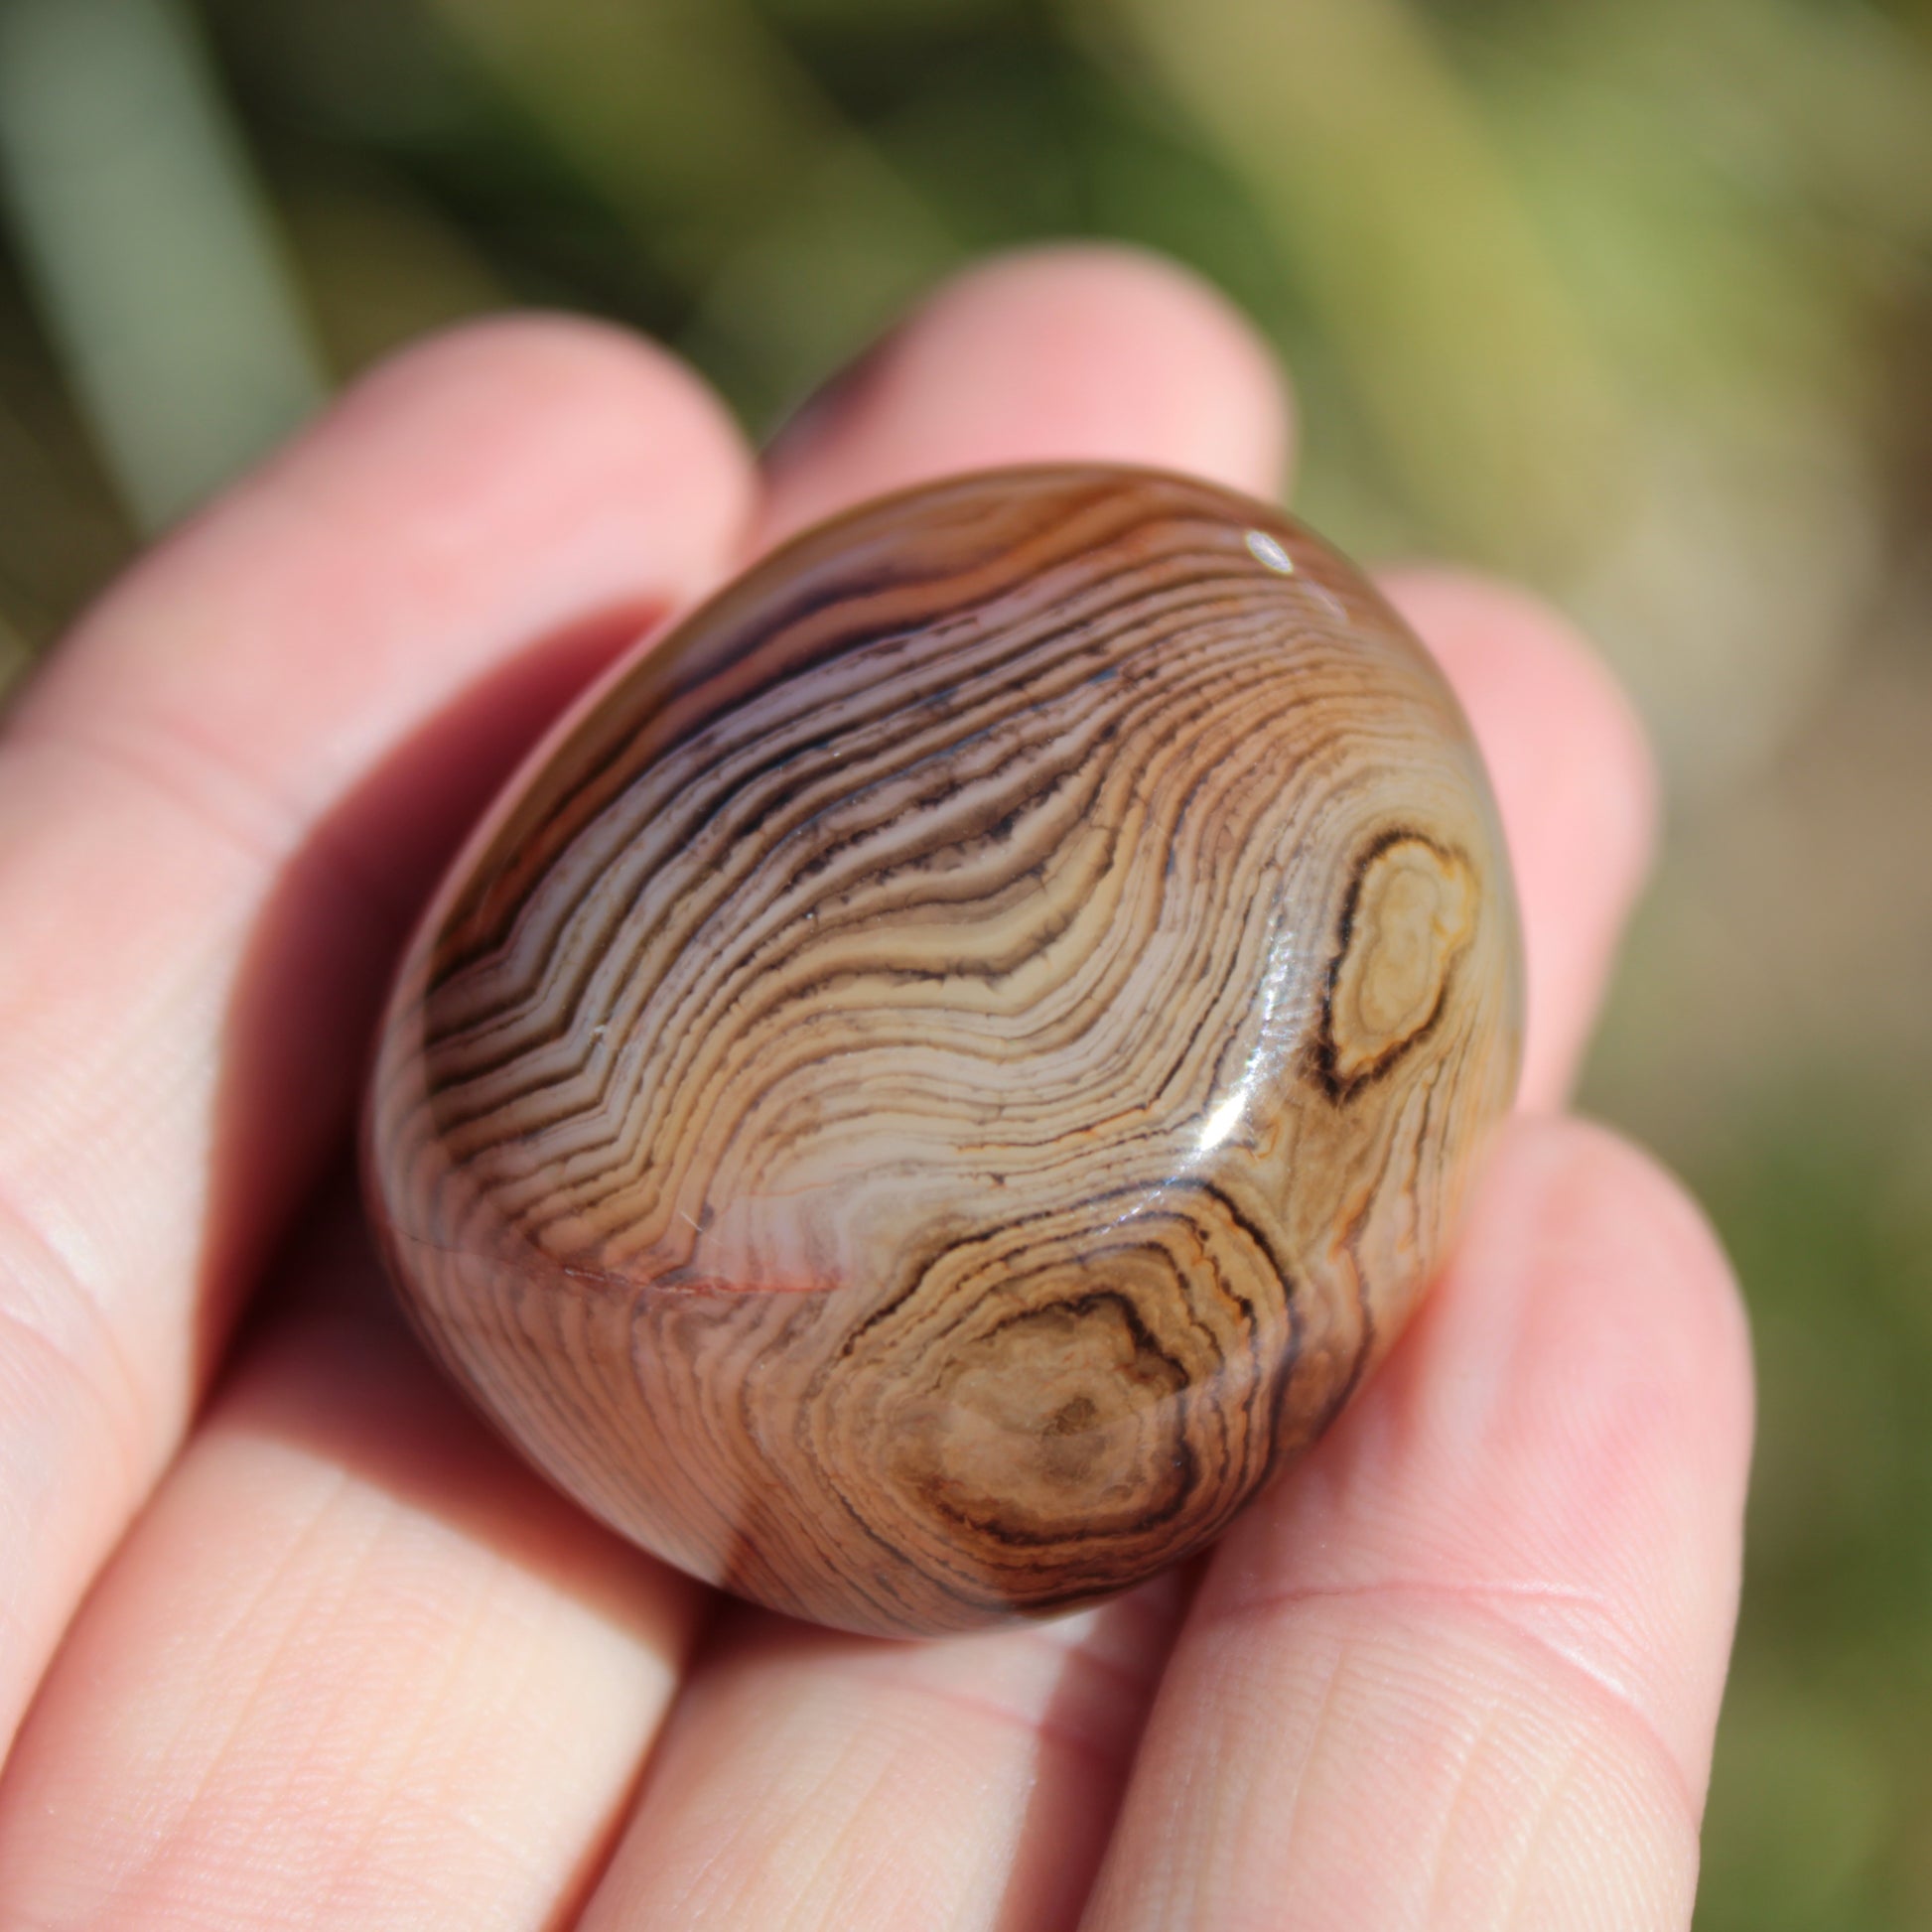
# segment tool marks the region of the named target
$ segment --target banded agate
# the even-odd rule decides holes
[[[870,504],[788,543],[617,672],[553,735],[462,856],[411,945],[385,1025],[367,1122],[366,1186],[388,1264],[418,1329],[475,1403],[570,1496],[670,1563],[782,1611],[863,1632],[916,1634],[969,1628],[1093,1600],[1195,1552],[1328,1425],[1399,1331],[1449,1241],[1486,1140],[1513,1093],[1520,1029],[1519,945],[1510,884],[1485,778],[1462,717],[1431,660],[1360,575],[1290,518],[1201,483],[1137,471],[1069,466],[970,476]]]

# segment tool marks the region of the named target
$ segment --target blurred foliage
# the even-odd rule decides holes
[[[0,10],[0,144],[23,253],[56,344],[129,505],[147,528],[170,521],[286,433],[318,401],[322,386],[300,313],[285,284],[268,217],[199,43],[168,0],[9,0]]]
[[[1919,0],[0,0],[0,142],[13,243],[0,260],[0,683],[50,638],[134,540],[271,436],[308,395],[310,343],[339,378],[419,331],[510,301],[571,305],[622,318],[682,347],[762,432],[940,273],[983,250],[1073,232],[1144,242],[1189,261],[1247,308],[1296,369],[1304,423],[1303,508],[1351,550],[1437,549],[1525,576],[1583,618],[1632,685],[1663,747],[1678,821],[1591,1077],[1591,1097],[1686,1168],[1740,1261],[1762,1354],[1762,1441],[1738,1668],[1720,1748],[1700,1923],[1709,1932],[1895,1932],[1932,1915],[1932,887],[1911,864],[1932,811],[1932,2]]]
[[[1926,1747],[1932,1684],[1932,1135],[1896,1136],[1911,1097],[1874,1107],[1871,1090],[1828,1081],[1772,1095],[1755,1123],[1702,1164],[1701,1181],[1750,1290],[1760,1380],[1761,1438],[1749,1517],[1746,1585],[1736,1663],[1714,1780],[1700,1926],[1711,1932],[1875,1932],[1932,1924],[1932,1754]]]

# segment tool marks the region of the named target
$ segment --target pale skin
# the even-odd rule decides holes
[[[1523,1101],[1428,1308],[1342,1423],[1194,1571],[1063,1623],[921,1646],[831,1636],[726,1603],[609,1536],[530,1476],[446,1390],[388,1308],[344,1178],[356,1083],[383,978],[450,844],[549,715],[610,653],[715,585],[775,534],[915,478],[1027,459],[1107,458],[1184,469],[1269,496],[1285,488],[1289,413],[1271,360],[1219,300],[1167,266],[1110,249],[1054,249],[993,262],[946,287],[761,465],[694,375],[649,344],[579,321],[508,319],[428,343],[367,378],[288,451],[141,562],[80,624],[12,711],[0,762],[0,1929],[651,1927],[746,1932],[1193,1932],[1675,1929],[1690,1920],[1702,1801],[1733,1618],[1751,1403],[1745,1328],[1726,1266],[1684,1193],[1643,1156],[1561,1110],[1651,833],[1650,772],[1629,713],[1590,654],[1544,608],[1497,584],[1435,569],[1383,580],[1455,682],[1491,764],[1524,902],[1531,1008]]]

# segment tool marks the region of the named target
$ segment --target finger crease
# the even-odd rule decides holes
[[[1088,1764],[1112,1771],[1117,1768],[1114,1756],[1078,1730],[1042,1712],[1031,1713],[957,1687],[929,1684],[915,1677],[884,1674],[874,1680],[893,1690],[915,1693],[957,1712],[987,1717],[1006,1727],[1027,1733],[1048,1746],[1065,1751]]]
[[[1663,1762],[1687,1818],[1700,1817],[1692,1780],[1654,1719],[1627,1683],[1522,1622],[1505,1605],[1526,1601],[1569,1603],[1596,1611],[1611,1630],[1616,1622],[1601,1598],[1556,1587],[1515,1584],[1452,1586],[1390,1578],[1361,1585],[1295,1588],[1264,1593],[1209,1614],[1208,1623],[1247,1621],[1327,1601],[1376,1600],[1451,1609],[1468,1613],[1529,1647],[1593,1698],[1619,1713]]]
[[[54,1322],[12,1303],[11,1296],[0,1300],[0,1318],[12,1332],[63,1369],[72,1386],[97,1410],[105,1426],[125,1498],[132,1499],[145,1491],[149,1480],[148,1459],[138,1449],[131,1421],[143,1410],[147,1392],[99,1294],[33,1218],[0,1188],[0,1277],[11,1283],[39,1275],[42,1285],[31,1297],[28,1306],[57,1307],[78,1319],[87,1341],[83,1347],[78,1333],[64,1335]]]

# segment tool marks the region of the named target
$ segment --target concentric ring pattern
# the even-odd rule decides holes
[[[569,1493],[669,1561],[791,1613],[879,1633],[957,1629],[1094,1598],[1194,1551],[1330,1419],[1399,1326],[1441,1252],[1483,1141],[1513,1091],[1521,1006],[1514,906],[1485,781],[1462,719],[1428,657],[1357,574],[1290,519],[1200,483],[1128,470],[1053,467],[959,479],[869,505],[782,548],[619,674],[560,731],[472,844],[416,939],[385,1028],[367,1136],[370,1195],[391,1267],[420,1329],[475,1400]]]

